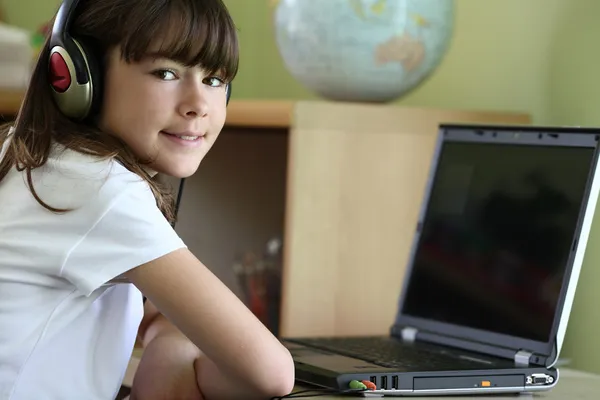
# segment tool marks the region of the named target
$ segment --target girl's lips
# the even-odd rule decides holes
[[[201,145],[205,139],[204,140],[204,135],[193,134],[189,133],[181,133],[175,134],[163,131],[160,133],[170,140],[180,145],[188,147],[197,147]]]

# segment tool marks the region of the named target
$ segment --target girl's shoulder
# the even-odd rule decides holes
[[[72,217],[63,217],[72,219],[81,231],[85,231],[83,238],[69,253],[68,257],[62,267],[62,275],[77,286],[82,293],[89,294],[105,283],[117,279],[126,271],[186,246],[159,209],[150,185],[141,177],[130,171],[113,159],[101,159],[62,148],[49,162],[56,184],[70,187],[79,208],[72,213]],[[89,265],[92,256],[94,263],[103,267],[90,275],[89,269],[81,266]]]
[[[21,207],[29,206],[33,212],[42,206],[41,201],[50,209],[61,210],[69,210],[69,212],[55,215],[60,220],[80,220],[81,218],[95,220],[99,218],[116,205],[123,204],[123,199],[127,197],[141,203],[139,207],[156,207],[156,200],[148,182],[113,159],[101,158],[75,151],[55,144],[43,166],[32,170],[29,178],[26,171],[13,168],[5,178],[0,186],[0,203],[21,199]],[[2,196],[10,192],[10,196]]]
[[[150,189],[148,184],[143,178],[126,168],[114,158],[102,158],[72,150],[55,144],[46,165],[40,172],[40,178],[45,181],[45,187],[49,182],[53,192],[59,192],[61,187],[69,190],[75,195],[69,197],[79,197],[80,201],[101,200],[110,201],[112,197],[117,196],[126,191],[139,191],[148,192]]]

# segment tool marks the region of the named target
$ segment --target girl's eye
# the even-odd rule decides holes
[[[167,69],[160,69],[155,71],[154,70],[153,74],[162,80],[168,81],[177,79],[176,73],[172,71]]]
[[[209,78],[205,78],[204,82],[210,86],[213,87],[219,87],[225,84],[223,80],[217,77],[207,77]]]

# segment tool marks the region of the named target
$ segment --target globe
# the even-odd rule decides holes
[[[320,96],[331,100],[365,102],[388,102],[403,96],[421,83],[436,70],[448,49],[453,30],[454,16],[454,0],[272,0],[274,4],[274,25],[278,50],[287,69],[294,78],[306,87]]]

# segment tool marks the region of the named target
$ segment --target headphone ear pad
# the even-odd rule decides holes
[[[93,48],[88,43],[71,40],[63,46],[56,46],[51,49],[49,64],[49,75],[51,90],[57,106],[63,114],[73,119],[82,120],[94,115],[99,110],[102,92],[100,67],[94,56]]]

